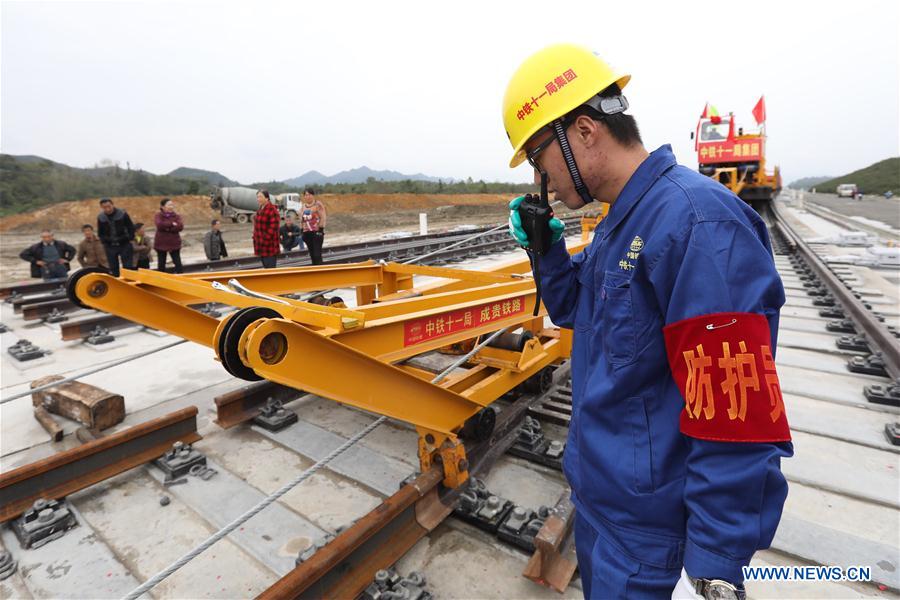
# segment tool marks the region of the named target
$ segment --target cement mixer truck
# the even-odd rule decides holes
[[[243,224],[251,221],[259,206],[256,197],[257,189],[243,187],[216,187],[211,194],[211,207],[219,211],[224,219],[230,219],[234,222]],[[278,208],[282,218],[289,216],[295,219],[300,212],[302,203],[299,193],[286,193],[278,195],[272,195],[270,199]]]

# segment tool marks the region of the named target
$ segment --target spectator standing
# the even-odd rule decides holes
[[[109,264],[107,256],[102,243],[96,235],[92,225],[86,224],[81,227],[84,237],[77,249],[76,257],[81,267],[101,267],[109,270]]]
[[[164,272],[168,253],[171,257],[175,268],[175,273],[183,273],[183,268],[180,256],[180,251],[182,244],[180,233],[183,229],[183,222],[181,216],[176,213],[174,203],[168,198],[163,198],[160,203],[160,210],[155,216],[156,233],[153,246],[157,254],[157,269]]]
[[[101,211],[98,216],[98,228],[97,233],[104,247],[107,257],[111,274],[118,277],[120,272],[119,260],[123,269],[131,269],[133,262],[133,253],[131,242],[134,238],[134,226],[127,212],[123,209],[117,208],[109,197],[100,199]]]
[[[20,253],[20,258],[31,263],[31,277],[40,278],[46,281],[66,277],[69,270],[69,262],[75,257],[76,249],[62,240],[55,240],[51,231],[46,229],[41,232],[41,241],[27,248]]]
[[[257,192],[257,197],[259,208],[254,217],[253,236],[253,242],[254,254],[260,257],[263,268],[272,268],[276,267],[279,250],[279,232],[280,216],[277,207],[270,202],[270,195],[268,190],[262,189]]]
[[[211,229],[204,235],[203,242],[204,250],[206,255],[209,260],[218,260],[227,256],[227,249],[222,235],[220,229],[220,219],[213,219],[211,222]]]
[[[301,237],[301,231],[299,226],[293,223],[292,219],[288,214],[285,218],[285,223],[281,227],[279,231],[281,244],[284,251],[288,252],[297,247],[303,244]]]
[[[153,238],[146,235],[143,223],[135,223],[135,237],[132,242],[132,246],[135,260],[136,268],[141,268],[150,269],[150,256],[153,245]]]
[[[308,248],[312,264],[317,265],[322,264],[322,250],[327,216],[324,204],[315,197],[315,191],[308,187],[304,193],[301,217],[302,225],[302,238]]]

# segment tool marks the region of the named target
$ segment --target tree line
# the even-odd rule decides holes
[[[152,174],[146,171],[121,167],[117,164],[86,169],[75,168],[45,159],[20,160],[13,156],[2,154],[0,158],[0,216],[23,212],[60,202],[107,196],[111,197],[157,195],[209,194],[216,185],[205,180]],[[338,194],[385,194],[400,193],[423,194],[458,194],[527,193],[537,191],[533,184],[474,181],[470,178],[454,182],[413,180],[383,181],[370,177],[365,182],[316,184],[302,187],[291,186],[281,182],[258,182],[247,187],[266,188],[273,193],[302,192],[305,187],[312,187],[317,193]]]

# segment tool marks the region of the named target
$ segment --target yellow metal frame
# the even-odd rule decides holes
[[[273,309],[279,317],[258,319],[243,330],[236,349],[242,363],[263,378],[415,425],[419,436],[419,456],[424,470],[440,455],[445,471],[445,485],[457,486],[468,478],[465,451],[457,436],[465,422],[507,392],[571,354],[571,331],[544,328],[544,308],[534,317],[535,290],[528,260],[519,260],[481,271],[371,262],[341,265],[176,275],[149,270],[124,270],[120,279],[104,273],[85,273],[75,284],[74,293],[86,305],[215,349],[228,317],[218,320],[189,307],[214,302],[239,308],[262,307]],[[487,346],[437,385],[430,382],[434,374],[401,363],[413,356],[487,335],[502,328],[527,330],[534,334],[520,353]],[[358,307],[325,306],[282,296],[286,294],[348,288],[355,291]],[[264,298],[253,297],[225,289],[232,278]],[[440,277],[441,281],[414,289],[414,276]],[[421,335],[431,324],[446,330],[442,335]],[[569,249],[572,253],[583,249],[584,243]],[[591,231],[599,218],[585,225]]]

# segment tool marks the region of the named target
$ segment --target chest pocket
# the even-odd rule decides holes
[[[603,303],[602,309],[602,317],[604,352],[610,363],[617,365],[626,364],[632,362],[636,355],[636,340],[632,291],[630,278],[626,274],[609,271],[605,271],[599,301]]]

